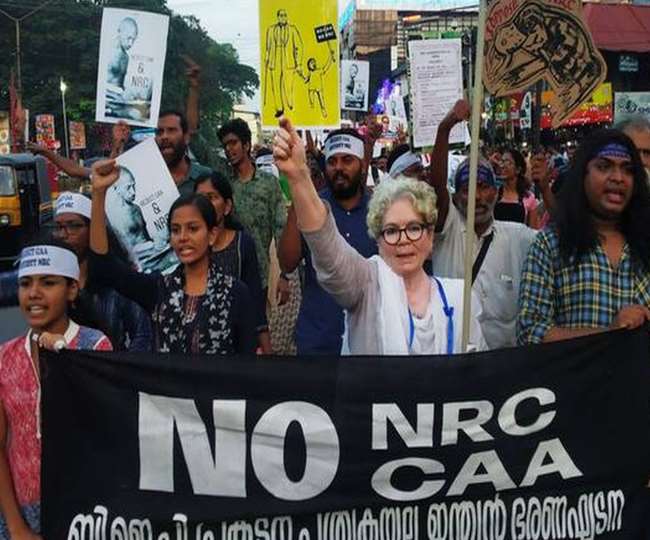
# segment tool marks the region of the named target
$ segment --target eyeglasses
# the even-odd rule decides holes
[[[389,226],[381,231],[381,235],[387,245],[397,245],[401,240],[402,234],[403,232],[405,236],[410,242],[415,242],[422,238],[423,235],[426,230],[430,229],[431,225],[415,222],[407,224],[405,228],[400,228],[393,226]]]
[[[70,222],[68,223],[60,223],[54,224],[53,229],[54,235],[59,235],[78,234],[81,229],[87,226],[84,222]]]

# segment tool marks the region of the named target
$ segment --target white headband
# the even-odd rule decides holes
[[[345,134],[338,134],[327,139],[325,143],[325,158],[328,159],[333,155],[339,153],[351,155],[363,160],[364,156],[364,143],[359,138]]]
[[[418,164],[422,165],[420,158],[415,154],[409,151],[405,153],[395,160],[391,167],[389,171],[389,175],[394,178],[407,169],[413,165]]]
[[[80,215],[89,219],[91,218],[91,203],[90,199],[79,193],[71,192],[63,192],[57,197],[55,215],[59,215],[65,213],[72,213]]]
[[[268,154],[257,157],[255,162],[257,166],[269,166],[273,164],[274,164],[274,159],[272,154]]]
[[[78,280],[80,271],[77,256],[70,250],[54,246],[44,245],[38,245],[22,249],[20,257],[20,263],[18,273],[19,279],[25,276],[40,275],[54,275],[66,277]]]
[[[267,154],[257,158],[255,163],[257,167],[264,171],[269,173],[275,177],[275,178],[279,178],[279,171],[276,165],[275,166],[273,155]]]

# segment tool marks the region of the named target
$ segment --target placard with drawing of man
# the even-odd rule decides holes
[[[119,156],[117,160],[120,170],[119,180],[107,191],[106,206],[106,215],[113,231],[135,266],[142,272],[169,271],[179,263],[169,245],[169,234],[167,221],[169,210],[179,194],[177,189],[154,140],[148,139]]]
[[[169,21],[169,16],[122,9],[105,8],[103,12],[98,75],[96,120],[114,123],[120,120],[126,120],[133,125],[155,127],[160,105]]]

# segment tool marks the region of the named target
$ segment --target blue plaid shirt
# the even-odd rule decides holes
[[[622,256],[617,268],[613,268],[605,252],[600,245],[583,257],[579,264],[565,264],[560,256],[558,233],[551,227],[538,234],[530,249],[523,269],[519,297],[519,313],[517,325],[517,342],[522,345],[541,342],[549,329],[555,326],[571,329],[608,327],[622,308],[634,304],[650,306],[650,273],[642,271],[632,260],[629,246],[625,244]]]

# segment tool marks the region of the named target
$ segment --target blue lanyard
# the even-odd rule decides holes
[[[447,319],[447,354],[451,355],[454,351],[454,324],[453,320],[454,308],[449,306],[445,292],[441,282],[437,278],[433,277],[438,287],[439,294],[443,304],[443,312]],[[415,335],[415,327],[413,317],[410,309],[408,309],[409,321],[409,351],[411,351]]]

